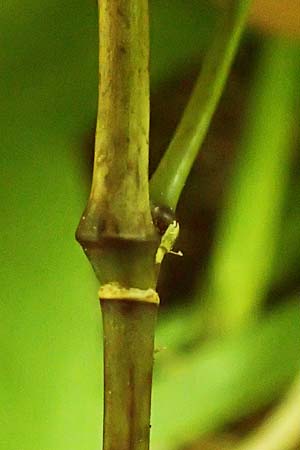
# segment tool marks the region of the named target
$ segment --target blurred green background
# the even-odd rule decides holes
[[[152,423],[152,450],[203,449],[222,450],[252,429],[282,397],[300,368],[299,288],[300,250],[299,114],[300,44],[296,37],[286,37],[251,27],[245,36],[207,139],[186,185],[178,211],[182,234],[177,245],[184,254],[183,259],[170,255],[164,263],[159,288],[162,304],[157,330]],[[1,72],[0,76],[1,200],[0,406],[0,450],[100,450],[102,435],[102,372],[101,319],[97,296],[97,283],[84,255],[74,238],[74,232],[85,204],[90,186],[97,98],[97,1],[77,0],[7,0],[0,5]],[[154,0],[150,3],[151,21],[151,138],[150,172],[154,170],[174,130],[214,32],[215,17],[221,12],[208,1]]]

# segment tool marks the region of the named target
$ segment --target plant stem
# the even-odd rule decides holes
[[[101,301],[104,330],[104,450],[147,450],[149,446],[149,430],[154,338],[154,329],[158,303],[158,297],[155,291],[157,272],[155,256],[159,243],[158,234],[152,222],[148,188],[149,83],[148,65],[149,53],[148,18],[148,0],[99,0],[100,55],[99,59],[100,79],[98,112],[93,179],[90,197],[77,231],[77,237],[89,259],[102,285],[99,294]]]
[[[246,21],[250,0],[230,0],[220,24],[213,42],[203,62],[203,66],[193,92],[172,140],[150,182],[150,196],[153,204],[166,206],[174,210],[175,209],[189,173],[203,141],[225,84],[233,60],[238,47],[242,31]]]
[[[104,375],[105,384],[104,395],[105,408],[104,417],[104,450],[145,450],[149,449],[151,388],[152,380],[154,332],[157,308],[155,304],[129,301],[125,299],[109,301],[105,300],[101,302],[103,321],[105,362]]]
[[[111,282],[118,282],[122,285],[145,288],[155,285],[155,273],[139,269],[153,262],[157,244],[156,232],[152,222],[149,202],[148,175],[149,96],[149,76],[148,69],[149,55],[148,4],[147,0],[100,0],[99,7],[100,50],[99,60],[100,82],[93,179],[89,201],[78,228],[77,236],[102,283]]]

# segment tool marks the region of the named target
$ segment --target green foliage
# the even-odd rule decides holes
[[[297,314],[298,302],[290,300],[255,326],[244,332],[237,338],[231,335],[221,340],[213,340],[206,343],[199,349],[189,354],[174,353],[168,359],[168,346],[172,347],[172,335],[166,335],[163,323],[158,331],[157,342],[166,346],[165,355],[163,350],[161,357],[157,356],[157,382],[154,386],[153,411],[153,448],[159,450],[177,448],[178,442],[188,442],[207,433],[220,429],[225,425],[240,419],[262,407],[267,405],[278,396],[278,392],[284,388],[299,368],[300,333]]]
[[[268,291],[274,263],[274,255],[276,244],[281,237],[280,232],[283,212],[283,208],[292,161],[292,155],[295,149],[294,121],[295,103],[295,87],[297,83],[299,63],[299,48],[290,43],[276,38],[267,40],[261,50],[260,60],[255,76],[245,119],[245,128],[240,144],[235,170],[232,176],[230,189],[225,200],[226,204],[217,235],[209,274],[210,280],[210,294],[212,303],[210,312],[214,319],[210,321],[221,331],[229,331],[241,327],[243,323],[255,318]]]
[[[74,232],[84,205],[88,187],[87,154],[85,148],[95,122],[97,82],[97,18],[96,3],[77,1],[6,0],[0,10],[0,38],[3,48],[0,88],[1,156],[1,294],[0,445],[1,450],[100,450],[102,352],[100,342],[100,313],[93,276],[86,260],[74,238]],[[277,294],[281,305],[271,314],[262,314],[258,322],[247,329],[252,318],[252,307],[262,303],[277,285],[288,295],[285,283],[295,280],[299,271],[299,176],[291,176],[291,166],[295,165],[292,152],[296,142],[295,121],[291,106],[299,83],[299,48],[293,43],[270,40],[263,48],[258,40],[263,52],[257,70],[256,82],[248,100],[250,116],[243,123],[243,134],[224,212],[221,219],[207,280],[223,278],[221,289],[225,299],[208,298],[212,313],[226,309],[225,317],[231,317],[232,286],[238,290],[236,307],[244,312],[240,333],[232,334],[231,326],[225,325],[226,335],[223,341],[213,337],[201,346],[199,336],[207,331],[199,301],[202,292],[196,291],[194,306],[180,309],[180,313],[172,318],[173,308],[160,318],[157,344],[168,349],[156,355],[157,366],[153,404],[153,450],[171,450],[209,431],[218,431],[226,425],[259,410],[278,398],[297,370],[300,341],[296,301],[288,301]],[[214,13],[207,2],[153,1],[151,7],[152,29],[152,90],[180,69],[184,73],[186,64],[200,57],[211,36]],[[224,275],[223,255],[229,255],[229,263],[238,268],[234,279]],[[189,343],[195,344],[191,352],[179,350]]]

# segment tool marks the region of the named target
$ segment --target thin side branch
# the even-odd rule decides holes
[[[205,137],[213,115],[225,85],[231,65],[237,50],[241,35],[245,25],[251,0],[229,0],[229,4],[219,25],[214,41],[203,62],[203,66],[191,97],[173,138],[168,148],[150,182],[150,196],[153,204],[165,206],[175,210],[180,195],[192,166]]]

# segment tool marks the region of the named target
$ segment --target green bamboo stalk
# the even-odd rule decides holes
[[[100,51],[99,60],[100,80],[99,99],[92,188],[88,203],[77,230],[77,238],[89,259],[101,284],[100,295],[104,333],[104,450],[148,450],[149,444],[150,407],[153,360],[154,328],[158,303],[158,297],[155,291],[157,272],[155,256],[159,243],[158,234],[152,222],[149,199],[148,182],[149,87],[148,63],[149,59],[148,0],[99,0]]]
[[[175,210],[182,190],[200,147],[205,137],[214,112],[224,88],[245,24],[251,0],[230,0],[217,29],[212,45],[204,59],[201,71],[189,101],[171,142],[150,182],[150,196],[153,204],[165,206]]]

